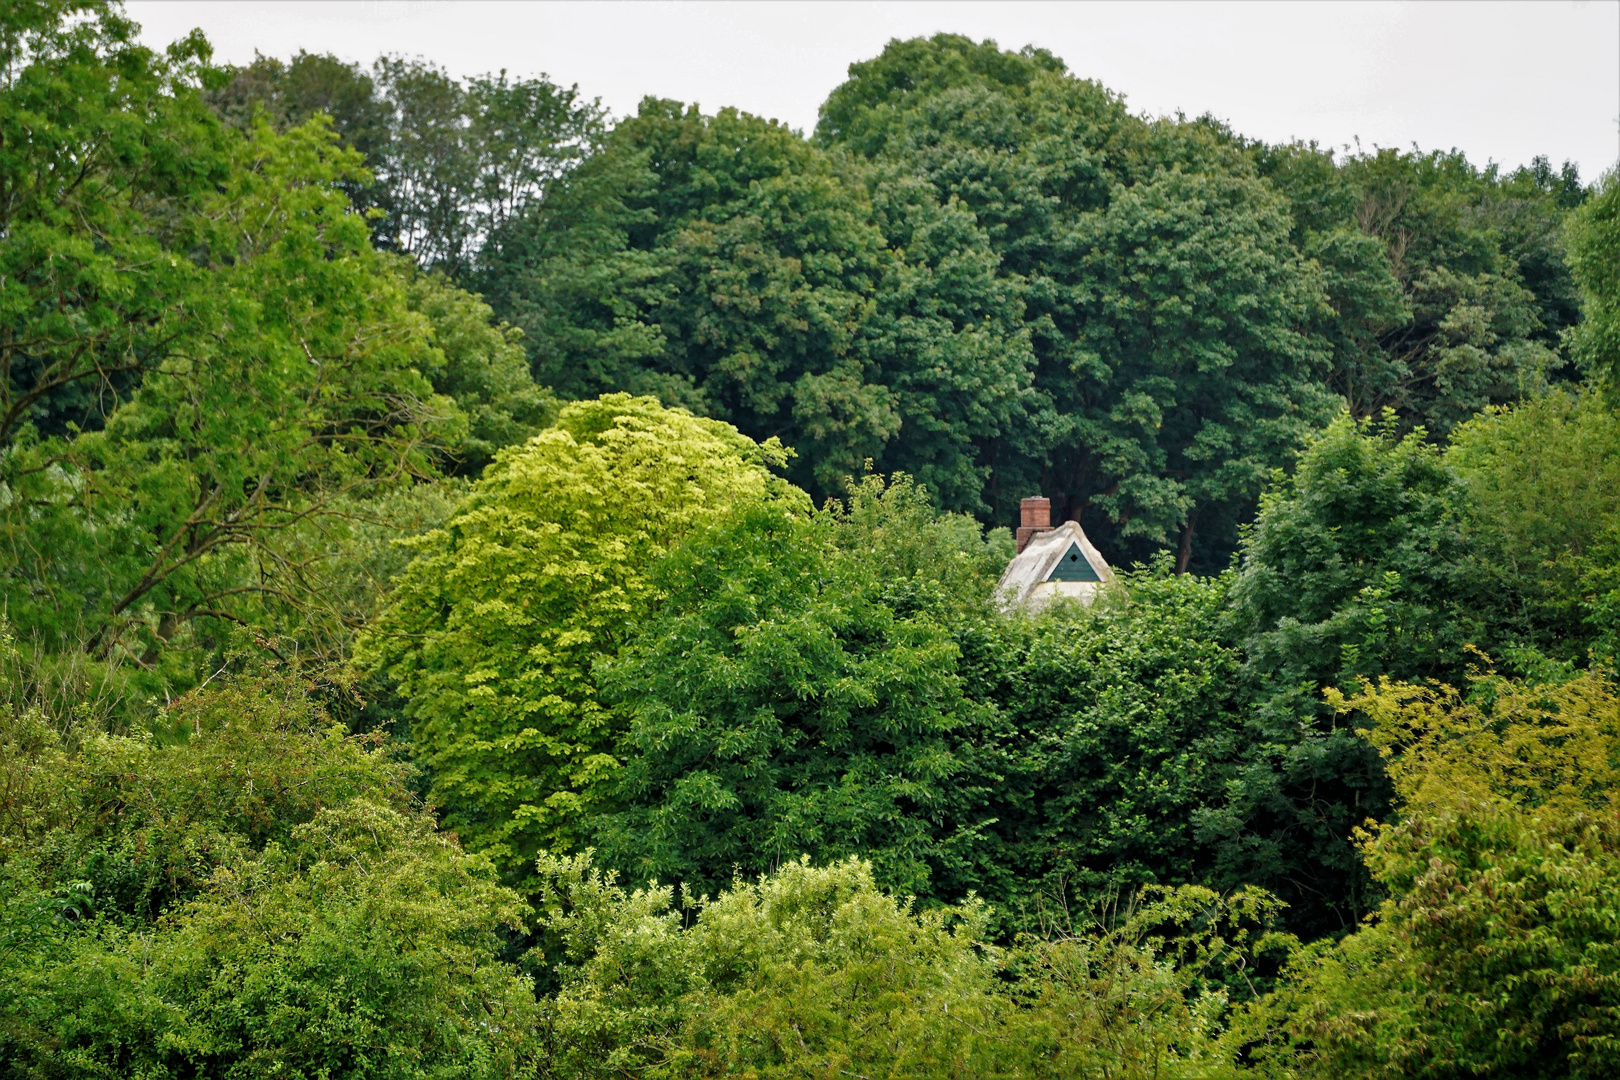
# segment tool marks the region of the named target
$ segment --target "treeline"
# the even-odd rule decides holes
[[[752,117],[651,100],[621,121],[546,79],[455,79],[425,62],[384,57],[371,71],[322,55],[218,69],[199,35],[154,53],[114,6],[30,0],[0,14],[0,563],[0,1073],[30,1077],[1608,1075],[1615,1069],[1614,828],[1620,608],[1620,187],[1537,164],[1506,177],[1453,155],[1255,145],[1211,120],[1146,120],[1048,55],[945,37],[893,44],[832,93],[811,139]],[[996,600],[1012,504],[1039,490],[1099,538],[1122,580],[1093,607],[1009,613]]]
[[[730,108],[712,114],[654,98],[609,129],[579,94],[544,81],[453,80],[424,62],[382,58],[371,74],[321,55],[258,63],[239,72],[226,95],[235,116],[249,100],[293,121],[328,108],[343,139],[371,154],[383,202],[412,209],[376,219],[379,245],[404,245],[487,298],[501,317],[524,329],[536,380],[571,399],[624,389],[728,421],[756,440],[776,435],[799,452],[789,476],[819,499],[864,464],[916,476],[945,508],[1006,524],[1022,496],[1039,488],[1122,564],[1172,543],[1182,568],[1222,569],[1267,477],[1343,405],[1362,418],[1390,409],[1438,438],[1480,409],[1580,377],[1559,342],[1578,317],[1578,299],[1560,235],[1566,213],[1586,196],[1572,165],[1479,170],[1457,152],[1332,152],[1310,145],[1254,144],[1210,118],[1147,120],[1046,52],[942,36],[892,45],[831,94],[812,139]],[[529,155],[520,166],[504,145],[519,130]],[[482,192],[523,191],[505,203]]]

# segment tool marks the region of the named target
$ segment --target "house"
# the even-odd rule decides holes
[[[1100,553],[1090,542],[1078,522],[1068,521],[1054,528],[1050,523],[1050,500],[1043,498],[1025,498],[1021,504],[1021,522],[1016,534],[1017,552],[1004,571],[998,587],[999,599],[1004,606],[1037,610],[1058,598],[1074,598],[1085,604],[1091,603],[1102,588],[1114,581],[1114,574]]]

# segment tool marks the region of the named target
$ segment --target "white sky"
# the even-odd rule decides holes
[[[1512,168],[1539,154],[1576,161],[1588,182],[1620,158],[1620,0],[1377,3],[1369,2],[878,2],[429,2],[425,0],[359,0],[355,2],[188,2],[136,0],[126,5],[150,44],[161,45],[200,26],[225,62],[246,62],[256,50],[284,58],[302,48],[368,63],[382,52],[422,55],[463,76],[498,70],[573,83],[623,116],[647,94],[699,102],[707,112],[728,104],[811,131],[820,102],[844,78],[848,63],[877,55],[888,39],[950,31],[1016,48],[1032,43],[1055,52],[1076,72],[1124,94],[1132,110],[1154,114],[1212,112],[1250,137],[1315,139],[1323,144],[1463,149],[1477,165],[1493,160]]]

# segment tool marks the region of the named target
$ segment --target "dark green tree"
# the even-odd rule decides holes
[[[868,484],[855,498],[853,519],[840,507],[808,517],[777,506],[752,508],[691,536],[653,570],[662,595],[658,610],[619,655],[599,667],[605,694],[628,719],[618,797],[623,807],[598,826],[597,844],[631,881],[664,880],[698,893],[718,891],[735,873],[758,874],[806,854],[819,862],[859,854],[872,860],[880,882],[921,897],[960,897],[985,879],[986,778],[969,767],[973,746],[984,739],[994,711],[967,700],[957,666],[960,652],[939,610],[962,591],[938,579],[937,568],[976,562],[982,603],[988,557],[974,527],[955,539],[968,544],[909,575],[875,543],[884,528],[918,520],[905,504],[915,493],[903,484],[885,494]],[[952,546],[948,523],[934,521],[936,541]]]
[[[251,64],[228,70],[229,81],[211,93],[210,100],[228,124],[248,129],[260,113],[278,130],[299,125],[318,114],[327,115],[344,146],[360,151],[371,174],[346,180],[344,188],[358,210],[372,211],[372,239],[379,249],[404,251],[421,263],[465,283],[486,238],[544,193],[597,143],[605,115],[599,103],[582,98],[576,87],[562,88],[543,75],[512,80],[503,72],[460,81],[426,60],[384,56],[367,72],[357,63],[302,51],[289,61],[260,56]]]
[[[1588,372],[1605,381],[1612,402],[1620,401],[1620,166],[1606,174],[1593,198],[1575,216],[1570,224],[1569,239],[1573,269],[1582,293],[1584,322],[1569,332],[1574,351]]]
[[[1229,790],[1231,803],[1202,823],[1228,880],[1264,884],[1295,907],[1297,927],[1312,934],[1347,929],[1369,909],[1368,879],[1349,841],[1351,830],[1388,810],[1388,786],[1375,750],[1323,700],[1325,690],[1355,694],[1364,678],[1437,679],[1458,684],[1481,655],[1530,642],[1525,597],[1488,533],[1479,527],[1463,485],[1421,429],[1401,435],[1399,419],[1390,413],[1378,424],[1342,416],[1301,455],[1292,476],[1279,475],[1246,536],[1232,593],[1232,631],[1244,651],[1246,713],[1241,769]]]
[[[848,162],[818,150],[784,127],[726,109],[711,118],[674,103],[649,99],[561,189],[497,238],[479,283],[497,311],[525,329],[538,378],[570,397],[623,387],[729,421],[754,438],[779,437],[800,452],[792,478],[817,495],[832,493],[869,458],[881,469],[910,471],[950,508],[982,510],[997,437],[1025,443],[1037,402],[1030,393],[1029,353],[1017,294],[996,278],[997,259],[969,214],[924,197],[906,177],[867,177]]]
[[[1236,148],[1203,126],[1176,121],[1146,122],[1130,115],[1119,98],[1094,83],[1070,77],[1059,59],[1039,49],[1010,53],[959,36],[891,43],[875,60],[857,63],[824,105],[816,140],[927,181],[938,204],[965,207],[984,229],[1004,280],[1016,288],[1034,352],[1041,439],[992,441],[997,514],[1004,515],[1035,487],[1054,499],[1058,515],[1080,519],[1116,557],[1175,543],[1180,567],[1220,565],[1235,538],[1234,529],[1267,476],[1332,409],[1319,381],[1327,354],[1307,331],[1325,301],[1316,270],[1292,248],[1287,210]]]
[[[981,767],[998,778],[991,788],[994,881],[979,887],[1019,927],[1049,925],[1066,911],[1105,905],[1144,886],[1207,883],[1215,870],[1204,822],[1223,811],[1246,737],[1238,678],[1242,657],[1224,626],[1232,576],[1176,575],[1167,554],[1150,570],[1122,576],[1123,588],[1088,609],[1062,608],[1031,622],[1021,616],[959,634],[971,694],[996,704],[1002,719],[995,738],[977,748]]]
[[[1572,166],[1555,175],[1543,160],[1503,180],[1494,169],[1477,170],[1459,153],[1378,151],[1336,157],[1312,144],[1251,148],[1262,174],[1291,201],[1296,245],[1322,267],[1332,309],[1317,328],[1333,345],[1332,386],[1358,418],[1394,409],[1408,427],[1420,425],[1440,437],[1487,405],[1508,403],[1537,392],[1560,373],[1559,334],[1579,316],[1561,234],[1568,206],[1582,194]]]

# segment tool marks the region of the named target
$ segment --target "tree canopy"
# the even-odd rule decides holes
[[[1212,118],[1145,117],[1047,52],[936,34],[853,64],[810,136],[748,113],[649,98],[625,118],[544,77],[458,77],[426,60],[301,54],[222,69],[199,34],[156,51],[111,1],[27,0],[0,8],[0,1075],[26,1078],[376,1080],[548,1077],[1167,1077],[1607,1076],[1615,1071],[1620,460],[1613,343],[1615,186],[1539,158],[1512,172],[1450,153],[1255,143]],[[1093,535],[1115,567],[1094,593],[1027,606],[997,586],[1030,531],[1004,528],[1023,497],[1041,493]]]

